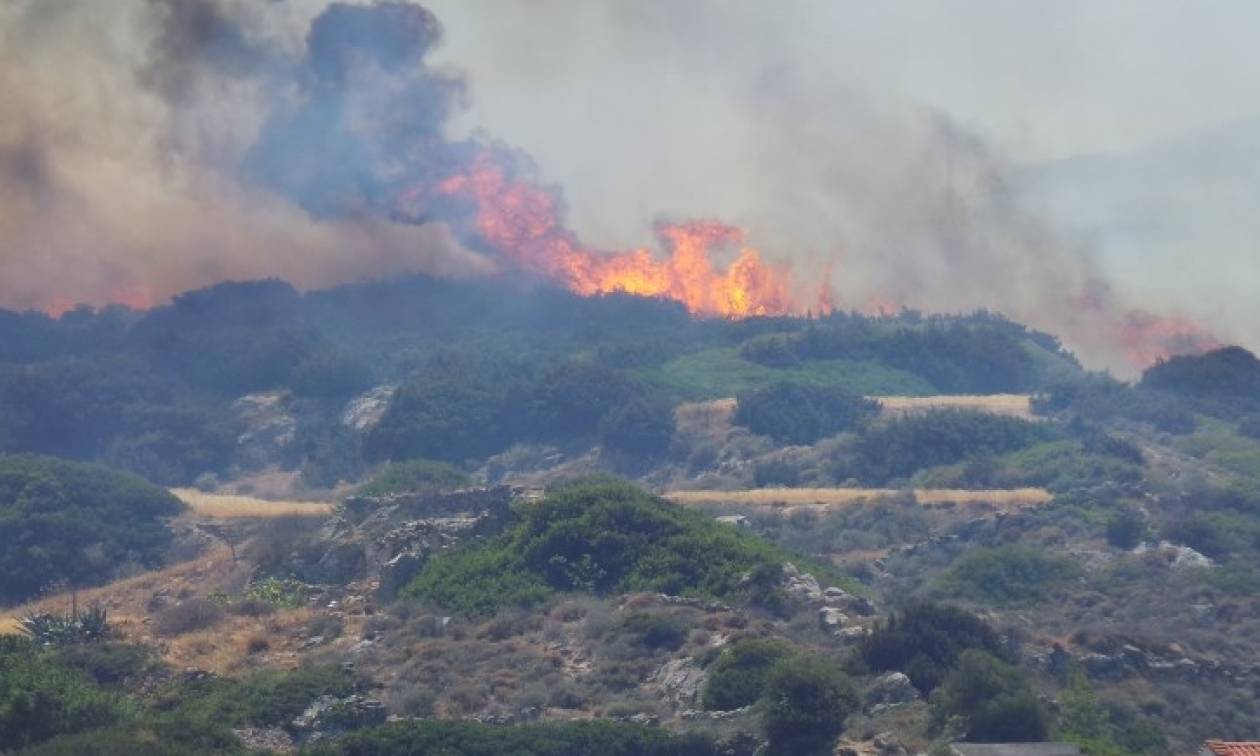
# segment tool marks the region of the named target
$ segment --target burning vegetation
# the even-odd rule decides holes
[[[480,150],[466,168],[432,186],[420,185],[403,192],[398,206],[403,217],[424,218],[428,207],[454,204],[464,230],[476,243],[519,268],[548,278],[583,296],[617,292],[670,299],[683,303],[692,314],[729,317],[802,314],[808,309],[824,313],[831,311],[829,296],[821,295],[818,302],[806,307],[792,295],[789,268],[764,262],[759,251],[745,244],[745,230],[716,221],[660,222],[655,230],[669,257],[661,261],[647,248],[608,254],[589,249],[561,221],[557,196],[531,180],[514,177],[492,150]],[[737,250],[737,257],[723,268],[714,259],[725,250]]]

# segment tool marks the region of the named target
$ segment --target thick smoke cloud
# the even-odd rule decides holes
[[[362,24],[354,8],[323,16],[346,23],[309,24],[324,9],[225,0],[43,2],[37,0],[0,5],[0,307],[62,310],[76,304],[118,302],[141,306],[223,279],[280,276],[306,288],[410,271],[468,275],[488,270],[488,263],[461,247],[442,226],[391,223],[384,213],[348,212],[362,155],[353,154],[360,121],[385,110],[372,104],[414,95],[422,85],[397,74],[437,39],[431,15],[393,5],[397,49],[393,53],[365,55]],[[301,170],[340,171],[323,196],[310,192]],[[303,206],[347,204],[334,213],[311,214]],[[323,135],[313,126],[320,109],[330,119]],[[428,115],[429,133],[446,117],[445,110]],[[392,111],[401,118],[418,116],[424,106]],[[401,121],[369,127],[402,130]],[[306,32],[317,43],[308,59]],[[258,156],[274,147],[271,164]],[[415,19],[428,20],[429,27],[414,27]]]
[[[276,275],[308,287],[406,271],[466,274],[488,271],[496,262],[463,246],[428,216],[394,213],[399,191],[444,177],[487,143],[482,128],[534,152],[545,178],[563,178],[577,231],[601,248],[640,247],[659,218],[716,217],[743,225],[768,256],[791,261],[803,291],[814,292],[827,274],[843,307],[948,311],[987,307],[1061,334],[1090,364],[1127,370],[1149,356],[1150,341],[1201,347],[1193,331],[1146,315],[1106,276],[1091,247],[1058,231],[1027,206],[1001,153],[937,108],[923,105],[870,63],[888,40],[864,39],[873,10],[796,5],[689,2],[479,4],[434,0],[438,15],[410,2],[332,3],[321,0],[121,0],[117,3],[16,1],[0,8],[0,306],[61,309],[78,302],[148,304],[215,280]],[[498,157],[533,176],[531,160],[495,142]],[[439,17],[456,31],[445,48]]]
[[[438,21],[428,10],[408,3],[384,3],[373,6],[332,5],[312,23],[306,42],[306,53],[293,77],[299,88],[294,106],[271,114],[257,144],[250,150],[248,162],[259,178],[290,196],[310,212],[321,217],[362,213],[390,205],[398,189],[398,180],[417,181],[434,178],[436,165],[448,150],[443,129],[463,94],[462,80],[455,75],[427,68],[424,57],[442,36]]]

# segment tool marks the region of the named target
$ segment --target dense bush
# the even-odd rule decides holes
[[[1239,548],[1238,535],[1225,527],[1219,519],[1207,514],[1197,513],[1169,523],[1164,527],[1164,535],[1168,540],[1185,545],[1213,559],[1223,559]]]
[[[1016,606],[1032,604],[1046,599],[1050,591],[1076,575],[1078,570],[1071,562],[1019,544],[999,547],[970,550],[956,561],[945,574],[942,584],[948,591],[980,601],[1005,606]]]
[[[133,709],[124,697],[104,690],[86,673],[58,661],[54,653],[42,650],[30,640],[9,635],[0,635],[0,751],[8,752],[61,735],[112,725],[129,717]]]
[[[1225,398],[1238,398],[1260,402],[1260,361],[1250,352],[1240,347],[1230,346],[1198,355],[1175,356],[1155,364],[1144,372],[1141,383],[1145,387],[1170,391],[1191,396]]]
[[[763,695],[767,675],[774,664],[791,653],[791,648],[778,640],[748,639],[735,643],[724,649],[708,667],[702,697],[704,708],[711,710],[731,710],[751,705]]]
[[[863,639],[858,649],[859,656],[868,667],[877,671],[901,671],[907,674],[916,687],[926,695],[936,688],[964,651],[976,649],[1000,656],[1003,651],[998,635],[992,628],[973,614],[953,607],[925,603],[910,606],[902,612],[894,614],[884,623],[877,624],[869,636]]]
[[[770,744],[770,754],[799,755],[830,753],[832,744],[844,728],[847,717],[859,708],[860,699],[852,681],[835,667],[824,660],[803,656],[790,656],[777,661],[766,676],[763,698],[762,723]]]
[[[768,436],[781,443],[794,444],[809,444],[821,438],[859,427],[878,414],[879,404],[860,396],[837,391],[787,383],[782,383],[740,394],[734,421],[756,433]]]
[[[17,602],[35,595],[45,586],[62,580],[74,585],[88,585],[108,581],[118,567],[128,562],[149,567],[157,566],[171,535],[162,519],[178,514],[184,507],[175,497],[135,476],[96,466],[44,457],[0,455],[0,575],[0,602]]]
[[[452,489],[470,485],[471,477],[459,468],[448,463],[424,459],[414,459],[388,463],[366,484],[358,489],[358,494],[366,496],[381,496],[389,494],[422,491]]]
[[[599,437],[603,444],[610,449],[645,458],[659,457],[667,450],[674,431],[673,409],[668,403],[643,396],[634,396],[623,403],[609,408],[602,416],[598,424]]]
[[[1023,485],[1040,486],[1056,493],[1064,493],[1103,485],[1134,484],[1142,480],[1143,470],[1138,464],[1114,456],[1088,452],[1082,443],[1070,439],[1043,443],[999,457],[1002,468],[1008,470],[1013,482]]]
[[[399,754],[448,754],[462,756],[498,756],[502,754],[518,754],[522,756],[709,756],[718,753],[711,740],[701,734],[676,734],[664,729],[611,721],[562,722],[508,726],[499,726],[467,721],[417,720],[395,723],[349,734],[328,742],[319,743],[307,750],[313,756],[395,756]]]
[[[1146,518],[1139,510],[1132,508],[1124,508],[1111,517],[1107,524],[1105,533],[1108,543],[1117,548],[1131,550],[1137,547],[1145,536],[1147,529]]]
[[[189,722],[199,728],[284,725],[303,712],[309,704],[321,695],[345,696],[353,691],[352,675],[341,667],[325,666],[309,666],[291,670],[269,670],[257,672],[241,679],[210,677],[183,682],[164,691],[162,705],[171,707],[177,719]]]
[[[710,518],[659,499],[624,481],[597,478],[575,482],[552,491],[544,501],[521,508],[518,522],[491,541],[470,544],[430,560],[403,593],[465,612],[484,612],[503,605],[535,603],[553,590],[604,593],[647,591],[744,599],[767,592],[768,587],[751,585],[741,580],[747,573],[774,574],[787,556],[763,541],[717,523]]]
[[[917,470],[929,467],[954,463],[975,456],[999,454],[1023,448],[1055,437],[1056,430],[1043,423],[1035,423],[985,412],[950,409],[910,415],[870,427],[858,440],[855,458],[838,462],[848,470],[839,470],[837,477],[856,477],[874,483],[881,483],[911,474]]]
[[[939,723],[956,716],[965,722],[965,739],[971,742],[1033,742],[1046,740],[1049,732],[1050,717],[1038,700],[1026,678],[1018,669],[982,651],[967,650],[960,656],[956,667],[946,677],[933,701],[933,714]]]
[[[413,382],[402,385],[395,394],[381,420],[369,431],[364,440],[364,455],[371,460],[404,460],[418,457],[457,462],[497,452],[507,445],[504,418],[506,397],[502,391],[490,385],[482,384],[477,376],[466,376],[462,379],[454,377]]]
[[[950,323],[945,319],[933,319],[907,327],[881,328],[869,321],[851,316],[834,316],[828,324],[789,334],[767,335],[748,340],[740,350],[743,358],[771,367],[785,367],[807,360],[846,359],[876,359],[888,365],[921,375],[942,393],[993,393],[1027,391],[1038,382],[1038,367],[1031,354],[1020,342],[1027,340],[1037,343],[1051,353],[1062,354],[1059,346],[1052,338],[1031,332],[994,316],[977,312],[968,324]]]
[[[1197,428],[1197,422],[1193,412],[1182,399],[1172,394],[1142,386],[1133,387],[1108,377],[1090,376],[1051,386],[1045,395],[1034,400],[1034,409],[1046,414],[1058,414],[1087,423],[1096,423],[1119,419],[1148,424],[1158,430],[1174,434],[1189,434]]]

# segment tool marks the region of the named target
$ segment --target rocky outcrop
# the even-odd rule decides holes
[[[298,422],[293,409],[293,396],[287,391],[272,391],[249,394],[241,397],[233,402],[232,410],[242,430],[237,437],[236,459],[244,468],[255,469],[284,462],[290,454],[297,436]]]
[[[824,606],[818,610],[818,619],[820,629],[831,634],[837,634],[849,624],[849,618],[838,607]]]
[[[304,572],[313,582],[344,583],[366,578],[378,581],[378,595],[389,599],[413,577],[431,555],[448,549],[463,539],[497,532],[506,524],[515,492],[506,486],[443,492],[431,492],[372,497],[351,497],[345,501],[338,514],[326,523],[313,550],[317,556]]]
[[[389,385],[381,385],[373,388],[353,398],[346,404],[341,413],[340,422],[345,426],[359,432],[365,432],[377,425],[387,410],[390,402],[397,390],[397,386]]]
[[[919,699],[920,695],[908,676],[900,672],[891,672],[876,678],[871,684],[866,693],[866,703],[868,713],[876,713],[890,707],[910,703]]]
[[[793,563],[784,563],[782,570],[782,587],[790,599],[806,606],[817,607],[833,607],[843,612],[859,616],[870,616],[876,614],[876,607],[869,599],[851,594],[838,587],[828,587],[824,590],[818,581],[811,573],[802,573]]]
[[[356,693],[344,698],[325,695],[318,698],[300,715],[291,722],[289,729],[298,743],[306,743],[334,736],[349,731],[383,724],[388,716],[383,702]]]
[[[662,698],[677,709],[691,709],[698,706],[706,677],[706,672],[689,657],[668,661],[652,675],[648,682],[660,692]]]

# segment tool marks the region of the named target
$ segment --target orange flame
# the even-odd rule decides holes
[[[739,317],[800,313],[806,310],[792,298],[789,270],[763,261],[758,251],[746,245],[744,230],[715,221],[658,224],[657,233],[669,257],[661,261],[645,248],[604,255],[586,248],[560,222],[556,197],[542,186],[513,179],[489,151],[478,154],[466,171],[449,177],[430,190],[418,187],[400,197],[399,208],[411,214],[424,205],[426,193],[430,198],[454,198],[472,205],[471,227],[486,245],[522,268],[547,277],[584,296],[616,292],[669,298],[681,302],[693,314]],[[738,249],[736,258],[723,269],[713,263],[714,253],[727,249]],[[825,282],[818,309],[828,312],[833,308]]]

